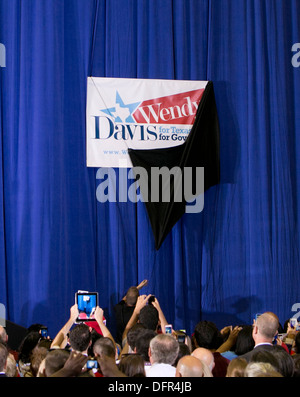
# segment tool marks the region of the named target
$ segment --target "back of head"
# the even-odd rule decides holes
[[[116,350],[113,342],[110,338],[106,337],[102,337],[95,342],[94,345],[93,349],[95,356],[99,356],[101,357],[106,356],[115,359],[116,355]]]
[[[176,376],[179,377],[203,377],[204,375],[203,366],[200,360],[190,355],[189,355],[182,357],[178,362],[178,363],[176,367]]]
[[[279,345],[275,345],[273,348],[273,354],[278,361],[278,372],[279,372],[285,377],[293,377],[295,369],[295,365],[294,361],[292,357],[283,347]]]
[[[150,350],[151,356],[150,358],[152,363],[163,363],[173,365],[177,357],[179,350],[179,344],[177,340],[173,337],[169,335],[165,334],[159,334],[152,339],[151,338],[150,345]]]
[[[150,329],[156,331],[159,321],[159,315],[157,310],[153,305],[149,304],[145,306],[140,310],[139,318],[139,322],[144,325],[147,329]]]
[[[127,340],[128,344],[132,351],[134,351],[137,338],[139,334],[142,330],[146,329],[144,325],[140,323],[135,323],[128,331],[127,336]]]
[[[227,368],[227,372],[226,376],[229,377],[244,377],[245,375],[245,370],[247,366],[248,362],[244,359],[239,357],[235,357],[237,358],[232,359],[229,364]]]
[[[212,352],[209,350],[205,348],[196,348],[192,353],[191,355],[196,358],[202,361],[207,364],[207,365],[212,372],[213,369],[215,364],[214,360],[214,356]]]
[[[3,371],[7,360],[8,354],[8,349],[6,347],[3,343],[0,343],[0,369],[1,373]]]
[[[256,325],[259,331],[261,337],[265,339],[267,341],[271,343],[278,330],[279,324],[278,318],[274,313],[270,312],[265,312],[259,316],[256,322]]]
[[[236,355],[240,356],[250,351],[254,348],[255,344],[252,334],[253,329],[251,325],[247,326],[244,326],[239,332],[236,339],[235,348],[234,350]]]
[[[254,362],[265,363],[269,364],[278,371],[279,371],[279,363],[278,359],[272,352],[264,350],[261,350],[255,351],[255,348],[254,351],[252,355],[251,354],[250,362]]]
[[[142,356],[138,354],[128,354],[121,357],[118,367],[120,371],[129,377],[145,377],[145,362]]]
[[[139,295],[139,290],[134,286],[133,286],[129,288],[126,294],[126,304],[129,306],[135,306],[136,303]]]
[[[41,336],[39,332],[33,331],[28,333],[22,341],[20,346],[19,349],[19,355],[18,357],[21,362],[26,363],[30,363],[30,357],[33,350],[37,345],[39,343],[40,339]]]
[[[244,374],[245,377],[282,377],[282,376],[270,363],[262,362],[251,362],[246,366]]]
[[[196,326],[194,332],[194,337],[198,346],[196,347],[203,347],[211,350],[212,349],[216,349],[223,343],[223,339],[221,333],[213,322],[204,320],[205,321],[200,321]]]
[[[298,354],[295,354],[291,356],[294,362],[294,372],[293,377],[300,377],[300,354],[296,353]]]
[[[70,331],[69,338],[70,344],[72,349],[79,352],[83,352],[88,349],[88,347],[91,341],[91,334],[89,328],[86,324],[82,323],[77,325]]]
[[[155,331],[148,329],[142,329],[139,333],[135,343],[135,347],[136,353],[141,355],[146,363],[149,361],[149,351],[150,341],[157,335]]]
[[[62,349],[54,349],[56,350],[52,350],[46,355],[44,363],[45,371],[45,377],[49,377],[62,368],[69,357],[70,353],[66,350]]]

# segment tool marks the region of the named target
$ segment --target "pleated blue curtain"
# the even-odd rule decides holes
[[[52,335],[65,323],[77,289],[97,290],[110,329],[114,331],[113,305],[121,299],[128,287],[148,278],[149,284],[142,292],[156,294],[169,322],[177,329],[186,328],[190,333],[200,319],[211,319],[220,327],[232,323],[251,323],[256,312],[272,310],[278,314],[282,323],[292,315],[291,308],[298,298],[297,289],[300,280],[299,263],[299,161],[298,157],[300,122],[297,110],[299,106],[300,69],[291,65],[292,44],[300,40],[299,2],[295,0],[238,1],[180,0],[56,0],[44,2],[36,0],[1,0],[0,5],[0,42],[6,45],[6,68],[1,68],[0,113],[1,144],[0,181],[0,302],[5,303],[9,320],[25,326],[38,322],[47,324]],[[87,76],[200,80],[213,80],[220,123],[221,184],[206,192],[203,213],[186,215],[177,223],[159,251],[155,251],[149,220],[143,203],[99,203],[95,197],[99,182],[96,169],[86,167],[85,131],[86,81]],[[119,174],[128,170],[115,170],[119,181]]]

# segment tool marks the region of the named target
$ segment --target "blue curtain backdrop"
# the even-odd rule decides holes
[[[299,239],[300,205],[300,69],[292,66],[292,45],[300,40],[300,2],[296,0],[64,0],[0,0],[0,42],[6,46],[6,66],[0,68],[0,302],[5,304],[8,319],[26,327],[35,322],[47,324],[52,338],[66,321],[77,289],[97,291],[110,329],[114,332],[113,305],[121,299],[128,287],[148,278],[149,284],[142,292],[156,295],[168,320],[177,329],[186,328],[190,333],[200,319],[213,320],[220,327],[231,324],[251,323],[255,313],[270,310],[278,314],[281,323],[293,315],[292,305],[300,300]],[[155,251],[151,228],[143,203],[97,203],[97,169],[86,168],[85,134],[86,80],[88,76],[171,79],[213,80],[221,133],[221,184],[206,191],[203,213],[185,214],[166,239],[159,251]]]

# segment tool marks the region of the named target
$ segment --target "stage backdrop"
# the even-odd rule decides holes
[[[206,0],[72,0],[68,1],[2,0],[0,4],[1,79],[0,98],[0,302],[6,305],[8,319],[24,326],[37,322],[47,324],[52,337],[67,320],[77,289],[97,291],[110,329],[114,330],[112,306],[121,299],[128,287],[146,279],[150,281],[142,292],[156,295],[168,320],[177,329],[185,327],[189,333],[200,319],[214,320],[218,326],[251,323],[256,312],[271,310],[278,314],[281,323],[294,314],[292,304],[300,302],[299,289],[300,151],[300,68],[294,44],[300,41],[299,0],[212,1]],[[205,192],[204,209],[201,213],[184,214],[156,252],[144,203],[100,203],[96,201],[97,169],[86,167],[86,100],[88,76],[105,77],[213,81],[220,126],[220,158],[221,182]]]

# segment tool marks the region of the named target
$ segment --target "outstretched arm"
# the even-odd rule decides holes
[[[103,309],[97,306],[95,312],[95,318],[101,330],[103,336],[106,337],[110,338],[113,342],[116,347],[115,341],[111,333],[104,323],[103,320],[103,313],[104,315]]]
[[[67,335],[75,321],[78,315],[78,308],[77,304],[75,304],[71,307],[70,312],[70,316],[67,322],[66,323],[58,333],[55,337],[53,341],[52,340],[51,348],[64,348],[66,344],[66,339]]]
[[[139,314],[141,309],[147,304],[149,297],[150,299],[151,294],[147,295],[140,295],[137,300],[137,302],[131,317],[128,322],[123,333],[122,340],[124,341],[127,337],[128,330],[134,325],[137,323]]]

